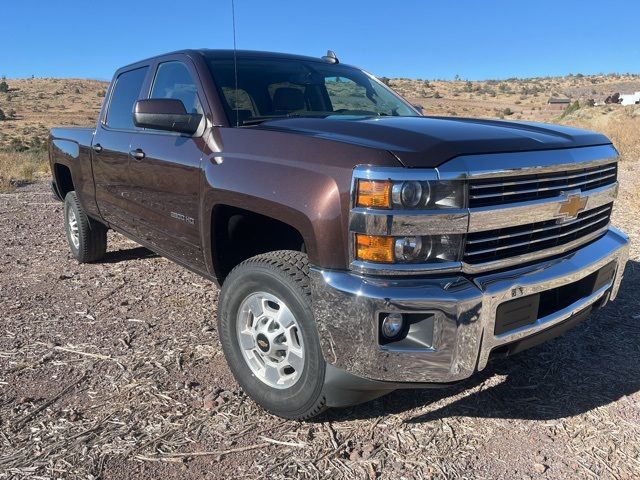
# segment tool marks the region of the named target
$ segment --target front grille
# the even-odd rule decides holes
[[[488,231],[469,233],[467,237],[464,257],[464,261],[469,264],[475,264],[489,262],[540,251],[566,244],[602,229],[608,225],[611,213],[612,203],[587,211],[581,212],[576,219],[560,223],[556,220],[552,220]]]
[[[611,163],[605,165],[575,170],[511,177],[507,177],[504,181],[497,178],[471,180],[469,186],[469,204],[470,208],[504,204],[537,199],[557,197],[562,191],[577,190],[586,191],[615,183],[617,176],[617,163]]]

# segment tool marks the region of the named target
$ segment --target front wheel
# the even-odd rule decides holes
[[[326,366],[321,350],[312,310],[308,274],[308,261],[305,253],[292,251],[276,251],[251,258],[241,263],[230,273],[221,290],[218,320],[220,338],[227,362],[236,379],[248,395],[267,410],[281,417],[292,419],[309,419],[325,410],[325,399],[322,392]]]

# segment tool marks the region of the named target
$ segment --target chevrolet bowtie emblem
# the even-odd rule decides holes
[[[559,213],[563,218],[564,220],[576,218],[579,213],[585,209],[587,202],[587,197],[581,197],[580,194],[568,194],[566,200],[560,204]]]

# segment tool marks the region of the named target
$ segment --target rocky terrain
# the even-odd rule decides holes
[[[215,329],[217,290],[213,284],[111,232],[108,254],[103,263],[79,266],[69,255],[62,225],[62,205],[51,200],[45,180],[0,196],[0,303],[3,307],[0,328],[0,478],[164,479],[245,478],[594,478],[635,479],[640,475],[640,258],[640,228],[637,203],[631,203],[636,164],[623,164],[621,175],[624,188],[613,220],[632,236],[633,249],[620,297],[563,337],[513,357],[495,362],[470,380],[446,390],[402,390],[362,406],[331,411],[313,422],[285,421],[265,413],[240,391],[225,363]]]

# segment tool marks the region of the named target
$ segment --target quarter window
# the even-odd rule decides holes
[[[197,94],[197,90],[196,85],[186,66],[180,62],[167,62],[159,65],[150,98],[163,99],[174,99],[182,101],[188,114],[193,113],[203,114],[203,110]]]
[[[120,129],[135,129],[133,122],[133,110],[135,102],[139,99],[141,90],[148,68],[144,67],[121,73],[117,78],[111,98],[106,124],[111,128]]]

